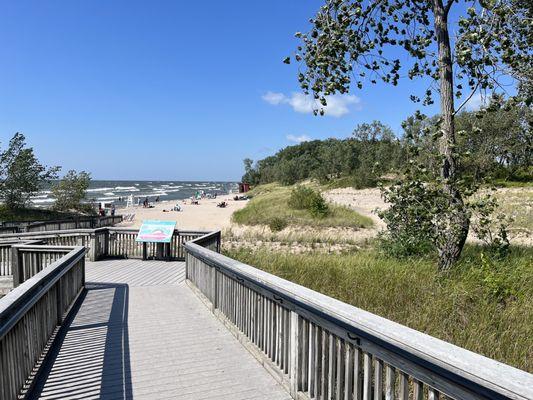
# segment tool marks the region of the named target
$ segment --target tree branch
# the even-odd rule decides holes
[[[475,87],[465,101],[463,101],[461,105],[454,111],[453,115],[455,116],[461,109],[461,108],[465,106],[467,102],[471,99],[476,92],[479,85],[479,82],[478,82]]]
[[[455,0],[448,0],[448,1],[444,9],[444,12],[446,16],[447,16]]]

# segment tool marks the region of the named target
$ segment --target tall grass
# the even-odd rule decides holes
[[[319,227],[345,227],[362,228],[371,226],[373,223],[371,219],[343,206],[328,204],[329,210],[328,214],[320,219],[312,215],[308,210],[291,208],[288,203],[292,188],[281,186],[277,184],[267,184],[259,187],[251,192],[252,200],[242,209],[235,212],[232,217],[234,223],[247,225],[269,225],[274,218],[280,218],[286,220],[289,225]]]
[[[435,260],[427,258],[409,259],[400,261],[383,255],[372,249],[367,249],[347,254],[292,254],[273,251],[263,248],[253,250],[244,248],[225,251],[227,255],[345,302],[484,355],[533,373],[533,248],[513,248],[511,255],[503,261],[477,247],[468,245],[460,262],[449,275],[440,275],[435,266]]]

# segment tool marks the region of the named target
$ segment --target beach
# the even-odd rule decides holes
[[[247,200],[233,200],[232,195],[227,195],[223,196],[219,195],[216,199],[200,199],[197,205],[191,203],[191,199],[174,201],[164,201],[153,203],[154,208],[143,208],[142,205],[116,210],[126,218],[131,215],[135,215],[131,221],[126,220],[116,226],[138,228],[142,225],[142,220],[157,220],[176,221],[176,228],[180,230],[223,230],[231,225],[231,216],[233,212],[242,208],[247,204]],[[183,211],[172,211],[172,208],[178,203]],[[228,204],[225,208],[217,207],[217,204],[224,201]]]

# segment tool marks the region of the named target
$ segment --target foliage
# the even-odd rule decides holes
[[[47,168],[39,162],[34,153],[32,148],[27,148],[24,135],[20,133],[16,133],[10,141],[8,148],[4,151],[0,153],[0,197],[6,206],[10,209],[24,208],[27,205],[32,195],[34,195],[41,189],[44,184],[57,177],[58,167]]]
[[[512,222],[511,218],[507,217],[502,213],[496,213],[498,206],[498,201],[491,193],[488,193],[470,202],[469,207],[472,211],[474,217],[472,221],[472,228],[477,237],[490,248],[498,253],[502,258],[508,254],[510,246],[508,234],[508,225]]]
[[[448,269],[458,260],[466,239],[470,222],[463,198],[463,184],[458,174],[454,116],[478,90],[495,92],[501,86],[500,81],[522,67],[533,63],[531,50],[533,37],[530,33],[531,7],[522,0],[480,1],[435,0],[431,2],[406,0],[363,2],[359,0],[327,0],[311,21],[312,26],[309,32],[296,34],[301,40],[295,59],[305,64],[298,75],[301,88],[317,100],[316,114],[323,114],[329,95],[348,93],[353,83],[360,89],[369,80],[374,84],[379,80],[396,86],[402,74],[410,79],[422,77],[432,83],[422,96],[424,105],[432,105],[434,92],[438,90],[441,111],[435,132],[438,143],[435,154],[439,156],[440,179],[426,183],[439,189],[433,191],[439,206],[430,208],[441,213],[432,215],[433,224],[439,231],[434,233],[440,255],[440,268]],[[457,11],[456,25],[452,26],[448,18],[450,11],[456,3],[461,3]],[[472,91],[458,108],[454,106],[454,98],[462,98],[464,86]],[[411,94],[410,99],[418,103],[422,100],[419,95]],[[407,57],[401,57],[397,49],[405,50]],[[457,36],[452,43],[450,32],[456,32]],[[290,64],[290,57],[284,61]]]
[[[400,141],[395,139],[390,128],[375,120],[370,124],[361,124],[356,127],[351,138],[341,140],[337,139],[317,140],[302,143],[282,149],[273,156],[260,160],[254,165],[251,159],[245,159],[245,173],[241,180],[257,185],[274,182],[279,182],[285,185],[291,185],[307,179],[316,179],[324,183],[348,176],[352,177],[365,176],[365,180],[358,180],[362,186],[375,184],[380,175],[399,168],[403,155]]]
[[[0,221],[14,222],[15,221],[39,221],[56,220],[67,219],[78,216],[77,215],[69,212],[59,212],[59,211],[42,208],[21,208],[11,209],[2,204],[0,207]]]
[[[445,79],[455,80],[454,96],[460,98],[465,87],[475,91],[480,88],[492,90],[499,87],[500,81],[510,74],[509,67],[519,75],[525,65],[532,65],[530,25],[532,9],[525,0],[483,1],[469,1],[459,2],[455,0],[427,2],[419,1],[378,1],[365,3],[358,0],[327,0],[311,21],[312,27],[308,33],[296,32],[301,41],[294,58],[305,66],[298,74],[298,79],[304,92],[313,94],[319,102],[315,113],[323,115],[328,96],[337,93],[348,93],[352,84],[361,89],[366,83],[375,83],[379,80],[396,86],[403,75],[411,79],[424,77],[440,82],[442,69],[446,67],[448,75]],[[422,96],[411,94],[411,101],[433,104],[433,94],[437,89],[438,85],[431,85]],[[455,3],[460,3],[451,31],[456,31],[457,35],[451,47],[449,34],[450,30],[448,16]],[[437,51],[437,45],[450,48],[451,57],[444,60],[441,52]],[[405,51],[407,57],[401,57],[401,51]],[[292,62],[289,56],[284,62]]]
[[[270,221],[268,225],[272,232],[277,232],[281,231],[287,227],[289,222],[285,219],[280,217],[273,217]]]
[[[83,171],[78,173],[71,169],[63,178],[56,183],[52,185],[52,196],[55,198],[54,209],[62,211],[75,210],[86,210],[91,207],[87,207],[81,201],[85,199],[87,190],[91,181],[90,174]]]
[[[520,103],[516,103],[510,100],[505,102],[500,96],[495,96],[491,101],[489,105],[478,112],[463,112],[457,115],[456,122],[458,133],[459,174],[463,177],[467,176],[476,181],[499,179],[522,181],[533,179],[533,172],[527,174],[527,170],[533,163],[533,137],[530,132],[533,124],[533,110]]]
[[[337,254],[312,252],[300,254],[293,254],[261,248],[243,248],[235,250],[224,250],[227,255],[256,267],[381,316],[395,321],[457,345],[533,373],[533,249],[529,248],[513,248],[508,258],[502,259],[487,252],[482,247],[467,245],[460,260],[452,272],[443,276],[436,271],[432,257],[414,257],[400,260],[369,249],[348,253]]]
[[[308,209],[295,209],[289,206],[289,200],[291,196],[292,188],[275,184],[259,185],[251,191],[253,197],[244,208],[233,212],[232,218],[234,223],[248,225],[269,225],[273,218],[281,218],[287,221],[288,225],[300,227],[341,227],[364,228],[372,225],[372,220],[348,208],[332,204],[327,204],[329,211],[326,216],[320,218],[314,217]]]
[[[298,185],[292,189],[288,202],[288,206],[296,210],[308,210],[314,217],[321,218],[325,217],[329,212],[329,208],[324,198],[319,192],[308,186]]]

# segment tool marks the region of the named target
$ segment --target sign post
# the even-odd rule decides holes
[[[175,228],[177,222],[173,221],[151,220],[145,220],[143,222],[136,239],[137,242],[143,242],[143,260],[147,260],[147,243],[154,243],[158,246],[158,250],[162,250],[163,256],[168,260],[170,260],[170,245]]]

